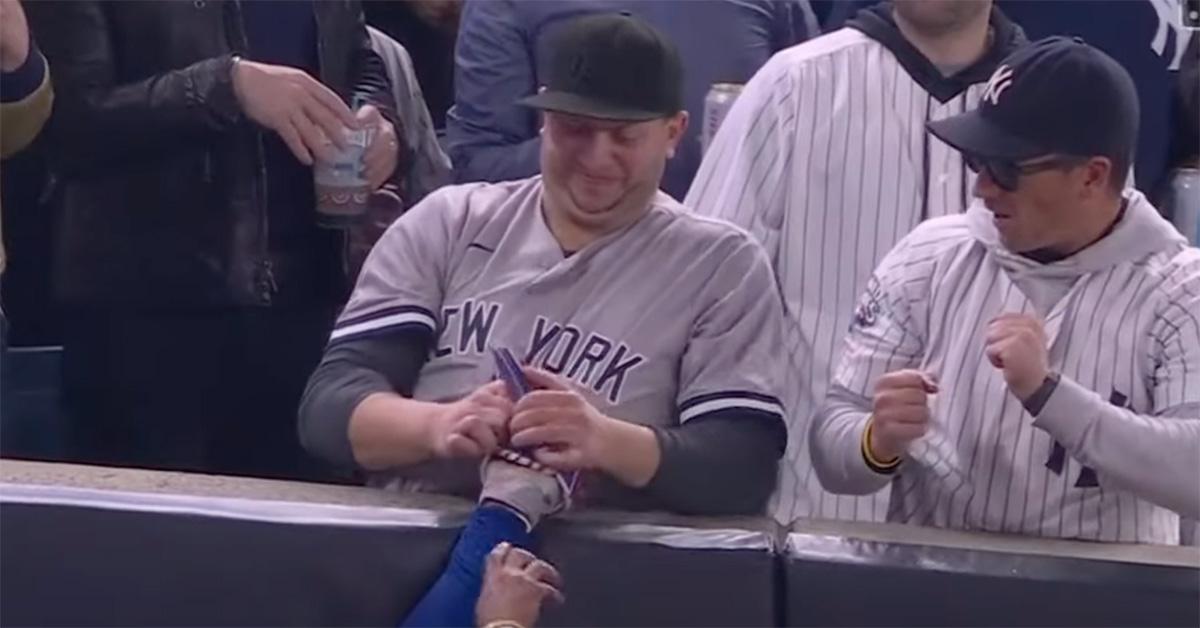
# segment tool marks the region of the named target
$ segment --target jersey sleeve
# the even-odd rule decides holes
[[[735,250],[720,264],[719,269],[708,284],[709,303],[696,320],[680,363],[677,404],[681,423],[706,415],[755,413],[783,420],[784,414],[780,400],[784,368],[783,356],[779,349],[782,343],[782,305],[770,265],[762,248],[743,235]]]
[[[924,335],[921,323],[915,315],[910,293],[904,290],[903,286],[919,285],[922,279],[912,275],[921,273],[923,269],[907,267],[903,250],[897,250],[887,257],[869,280],[855,310],[850,327],[844,341],[840,360],[833,373],[832,383],[858,395],[871,396],[877,379],[883,374],[916,366],[920,363],[924,348]]]
[[[1035,418],[1034,426],[1051,434],[1077,460],[1095,470],[1101,485],[1126,490],[1187,517],[1200,518],[1200,478],[1195,469],[1200,456],[1200,255],[1192,248],[1182,255],[1189,260],[1177,266],[1164,286],[1165,295],[1150,329],[1154,369],[1146,384],[1152,392],[1153,406],[1151,413],[1141,414],[1108,402],[1101,395],[1064,376]]]
[[[1179,256],[1180,261],[1164,287],[1166,298],[1151,330],[1154,340],[1153,345],[1160,351],[1155,357],[1155,370],[1152,381],[1155,413],[1167,414],[1186,407],[1194,409],[1191,415],[1200,420],[1200,251],[1189,247]]]
[[[840,361],[835,368],[829,394],[820,406],[812,423],[809,441],[814,468],[823,486],[831,492],[846,494],[868,494],[876,492],[888,483],[893,476],[873,471],[863,458],[861,443],[871,408],[875,383],[885,373],[919,366],[925,347],[923,326],[915,315],[912,290],[928,284],[928,263],[910,264],[908,242],[911,235],[887,255],[870,279],[855,311],[849,331],[843,344]]]
[[[794,77],[777,55],[749,81],[723,121],[697,172],[683,203],[699,214],[726,220],[746,229],[765,247],[771,260],[776,258],[790,179],[788,172],[796,129],[796,91]]]
[[[466,213],[466,208],[456,203],[452,188],[444,188],[427,197],[398,219],[379,240],[368,256],[349,301],[336,323],[330,339],[331,344],[368,335],[382,334],[398,330],[420,330],[432,335],[437,331],[438,313],[442,304],[448,264],[456,233],[461,232],[458,224]]]

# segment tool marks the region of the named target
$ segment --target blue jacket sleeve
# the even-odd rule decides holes
[[[527,177],[539,172],[540,144],[536,111],[516,105],[516,101],[537,91],[536,70],[532,43],[525,28],[520,24],[517,3],[512,0],[468,0],[464,5],[456,47],[455,102],[447,116],[447,145],[458,182],[479,181],[500,181]]]

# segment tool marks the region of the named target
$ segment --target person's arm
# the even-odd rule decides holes
[[[359,97],[369,104],[376,106],[387,120],[396,125],[398,136],[401,123],[397,117],[397,106],[390,81],[383,60],[373,47],[361,9],[357,15],[353,32],[356,42],[352,54],[351,66],[354,70],[353,95]]]
[[[4,72],[0,79],[0,158],[7,158],[25,148],[37,137],[51,113],[53,101],[53,92],[45,60],[36,47],[31,47],[25,61],[12,72]]]
[[[1131,492],[1188,517],[1200,518],[1200,476],[1196,469],[1200,456],[1200,401],[1165,409],[1161,414],[1139,414],[1106,402],[1102,396],[1063,376],[1034,421],[1034,426],[1047,432],[1075,459],[1096,471],[1100,484]],[[1200,368],[1200,360],[1194,354],[1191,358],[1193,368]],[[1192,386],[1200,385],[1194,376]]]
[[[55,74],[56,114],[51,125],[65,144],[58,156],[64,163],[100,167],[128,158],[176,149],[180,144],[203,139],[227,130],[244,119],[232,84],[233,55],[224,55],[202,60],[185,67],[131,82],[121,83],[117,74],[110,11],[121,9],[120,5],[94,0],[81,0],[62,3],[31,3],[28,8],[41,47]]]
[[[362,103],[353,114],[358,124],[374,129],[362,157],[365,177],[369,182],[371,191],[379,191],[390,181],[395,185],[401,184],[408,167],[408,154],[403,145],[404,120],[397,115],[395,98],[384,62],[372,45],[361,7],[353,5],[355,11],[350,29],[342,35],[351,38],[349,63],[352,93],[347,102],[351,105]]]
[[[426,362],[433,335],[422,321],[389,326],[380,333],[355,334],[352,338],[337,338],[337,332],[302,397],[299,419],[300,440],[307,450],[341,468],[375,470],[407,466],[438,457],[482,457],[495,449],[511,414],[511,402],[495,394],[498,382],[488,383],[462,399],[454,402],[429,402],[410,398],[422,366]]]
[[[877,492],[889,484],[897,467],[890,465],[873,466],[865,448],[867,439],[866,430],[872,406],[872,397],[856,394],[834,383],[811,426],[809,444],[813,465],[822,486],[834,494],[869,495]]]
[[[526,551],[507,544],[499,544],[488,556],[482,591],[476,607],[476,625],[482,628],[532,628],[536,625],[542,606],[548,598],[561,605],[565,600],[560,591],[562,584],[562,578],[554,567]]]
[[[302,400],[298,424],[301,440],[310,453],[343,467],[383,468],[427,459],[433,450],[428,432],[440,406],[409,399],[438,327],[435,312],[441,311],[443,275],[450,246],[466,210],[449,188],[422,201],[389,228],[367,258],[349,302],[335,325],[323,359],[310,380]]]
[[[605,416],[575,394],[576,411],[555,408],[559,424],[551,428],[526,426],[520,413],[531,407],[518,404],[518,414],[512,425],[515,447],[554,445],[554,450],[536,450],[534,456],[545,464],[565,470],[584,469],[596,470],[631,488],[640,490],[656,507],[683,514],[716,516],[761,514],[775,483],[778,459],[783,455],[787,434],[776,400],[713,398],[722,409],[707,411],[683,424],[670,427],[648,427],[638,422]],[[547,390],[569,392],[569,385],[546,372],[526,370],[533,384]],[[588,416],[573,431],[581,436],[541,437],[581,416]],[[777,409],[748,408],[739,402]],[[710,478],[702,483],[696,481],[698,477]]]
[[[456,181],[498,181],[523,178],[537,173],[540,168],[540,140],[537,115],[534,111],[515,104],[520,98],[534,94],[537,90],[534,51],[517,19],[518,8],[513,0],[467,0],[464,5],[455,51],[455,104],[447,114],[447,143]]]
[[[784,359],[778,348],[783,345],[783,309],[770,264],[761,246],[743,238],[727,255],[710,281],[712,300],[698,318],[680,363],[678,397],[679,425],[654,430],[660,450],[660,465],[644,490],[667,507],[679,513],[711,515],[761,514],[775,485],[779,461],[786,447],[787,435],[781,398],[784,385]]]
[[[1196,473],[1200,454],[1200,255],[1193,249],[1184,254],[1191,259],[1188,267],[1174,271],[1179,275],[1190,275],[1167,290],[1169,306],[1162,310],[1151,327],[1152,343],[1157,349],[1154,361],[1156,368],[1148,383],[1153,393],[1153,413],[1139,413],[1108,403],[1101,395],[1066,377],[1060,377],[1040,407],[1030,409],[1035,416],[1033,425],[1054,437],[1075,459],[1096,471],[1100,485],[1126,490],[1187,517],[1200,518],[1200,474]]]
[[[781,418],[764,414],[732,412],[724,415],[717,413],[678,426],[654,429],[660,451],[658,469],[644,489],[672,510],[684,514],[733,515],[761,514],[765,504],[776,485],[779,460],[787,440],[786,428]]]
[[[886,256],[870,280],[856,310],[851,328],[843,343],[840,361],[835,369],[829,392],[817,412],[810,427],[809,444],[814,470],[825,489],[834,493],[864,495],[875,493],[888,484],[896,470],[896,461],[881,460],[871,451],[866,432],[873,408],[876,386],[881,376],[898,371],[915,368],[920,364],[924,349],[924,331],[912,311],[913,296],[907,291],[927,290],[928,277],[910,276],[914,272],[921,272],[905,264],[911,234]],[[929,264],[921,264],[916,269],[925,269]]]
[[[400,624],[401,628],[413,627],[444,626],[495,628],[533,627],[546,597],[562,601],[557,587],[561,585],[557,570],[524,550],[533,545],[533,535],[520,516],[501,505],[486,502],[473,511],[450,553],[445,570]],[[515,558],[519,563],[501,566]]]
[[[6,158],[27,147],[38,135],[50,114],[53,94],[44,57],[32,41],[24,12],[18,0],[0,0],[0,120],[0,158]]]
[[[378,469],[415,463],[429,458],[433,454],[428,436],[436,406],[409,399],[422,366],[427,359],[431,336],[427,328],[411,324],[378,335],[369,335],[331,344],[309,381],[301,401],[299,416],[299,434],[302,445],[315,455],[342,468]]]
[[[402,180],[403,200],[406,205],[412,205],[434,190],[450,182],[451,171],[450,160],[439,144],[428,109],[425,103],[410,55],[401,44],[385,34],[373,28],[368,28],[373,47],[383,60],[393,89],[398,116],[403,122],[402,128],[398,129],[401,134],[401,142],[405,153],[411,156],[408,167],[399,169],[395,177]]]
[[[792,69],[775,59],[766,65],[749,81],[724,120],[712,144],[706,153],[683,203],[699,214],[726,220],[746,229],[765,247],[770,258],[777,261],[780,233],[785,213],[804,211],[804,207],[791,207],[790,189],[794,139],[798,134],[808,135],[813,130],[797,128],[800,121],[817,123],[811,115],[798,116],[798,85]]]
[[[551,449],[537,449],[533,455],[544,464],[564,470],[586,469],[601,472],[627,487],[640,490],[654,506],[683,514],[708,515],[760,514],[774,486],[778,462],[787,440],[778,402],[766,395],[735,393],[696,396],[697,402],[684,409],[685,423],[669,427],[648,427],[636,417],[615,418],[602,413],[561,378],[545,371],[526,367],[527,378],[537,390],[517,404],[517,412],[511,424],[513,447],[536,447],[552,445]],[[696,477],[714,478],[697,484]]]

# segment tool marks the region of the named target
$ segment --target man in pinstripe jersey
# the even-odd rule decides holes
[[[1178,544],[1180,517],[1200,514],[1200,256],[1137,190],[1122,190],[1136,143],[1138,104],[1132,79],[1118,63],[1080,40],[1055,36],[1019,50],[998,66],[975,111],[929,124],[931,131],[961,152],[977,176],[974,202],[965,214],[928,220],[903,239],[878,267],[856,312],[829,394],[815,418],[810,436],[814,468],[829,490],[862,495],[892,485],[888,521],[1086,540]]]
[[[824,396],[839,343],[851,321],[856,298],[876,264],[897,241],[926,217],[963,212],[969,200],[970,174],[956,151],[925,132],[924,122],[960,113],[975,105],[997,63],[1024,40],[1021,31],[984,0],[904,0],[863,10],[843,29],[778,53],[748,84],[724,122],[685,202],[702,214],[724,218],[748,229],[768,247],[786,308],[786,348],[795,385],[789,389],[789,447],[771,510],[784,524],[798,517],[883,520],[887,494],[857,498],[824,492],[812,471],[805,440],[811,415]]]

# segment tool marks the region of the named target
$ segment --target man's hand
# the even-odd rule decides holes
[[[883,461],[891,460],[902,455],[910,443],[926,433],[930,420],[928,396],[937,392],[938,388],[932,377],[920,371],[908,369],[884,374],[876,383],[873,404],[871,439],[868,444],[873,455]]]
[[[510,427],[512,446],[518,448],[535,447],[534,456],[539,462],[563,471],[604,469],[610,425],[617,420],[604,415],[565,381],[551,373],[531,367],[524,367],[524,372],[534,391],[524,396],[516,405]]]
[[[399,148],[396,131],[392,123],[385,119],[374,105],[364,105],[355,113],[361,128],[374,129],[370,145],[366,149],[364,155],[365,176],[370,183],[371,190],[378,190],[396,169],[399,158]]]
[[[514,622],[528,628],[532,628],[539,617],[542,603],[548,598],[561,604],[565,600],[560,592],[561,578],[554,567],[522,549],[513,547],[507,543],[500,543],[489,553],[481,592],[476,607],[476,622],[480,626],[499,621]]]
[[[334,158],[334,146],[344,147],[346,140],[344,133],[346,129],[357,129],[361,124],[342,100],[331,90],[302,70],[284,66],[266,64],[240,59],[234,64],[232,74],[234,91],[246,116],[258,124],[275,132],[281,137],[299,161],[312,166],[315,157],[327,161]]]
[[[986,331],[986,356],[993,366],[1002,371],[1010,390],[1021,401],[1028,399],[1042,384],[1049,372],[1048,340],[1043,325],[1040,320],[1030,315],[1007,313],[996,317],[989,324]]]
[[[503,381],[494,381],[479,388],[463,399],[446,405],[442,414],[434,421],[430,436],[430,448],[439,458],[480,458],[494,451],[507,437],[507,425],[513,413],[513,405],[507,396]]]
[[[30,48],[30,36],[26,17],[18,0],[0,0],[0,69],[4,72],[12,72],[19,68],[27,59]]]

